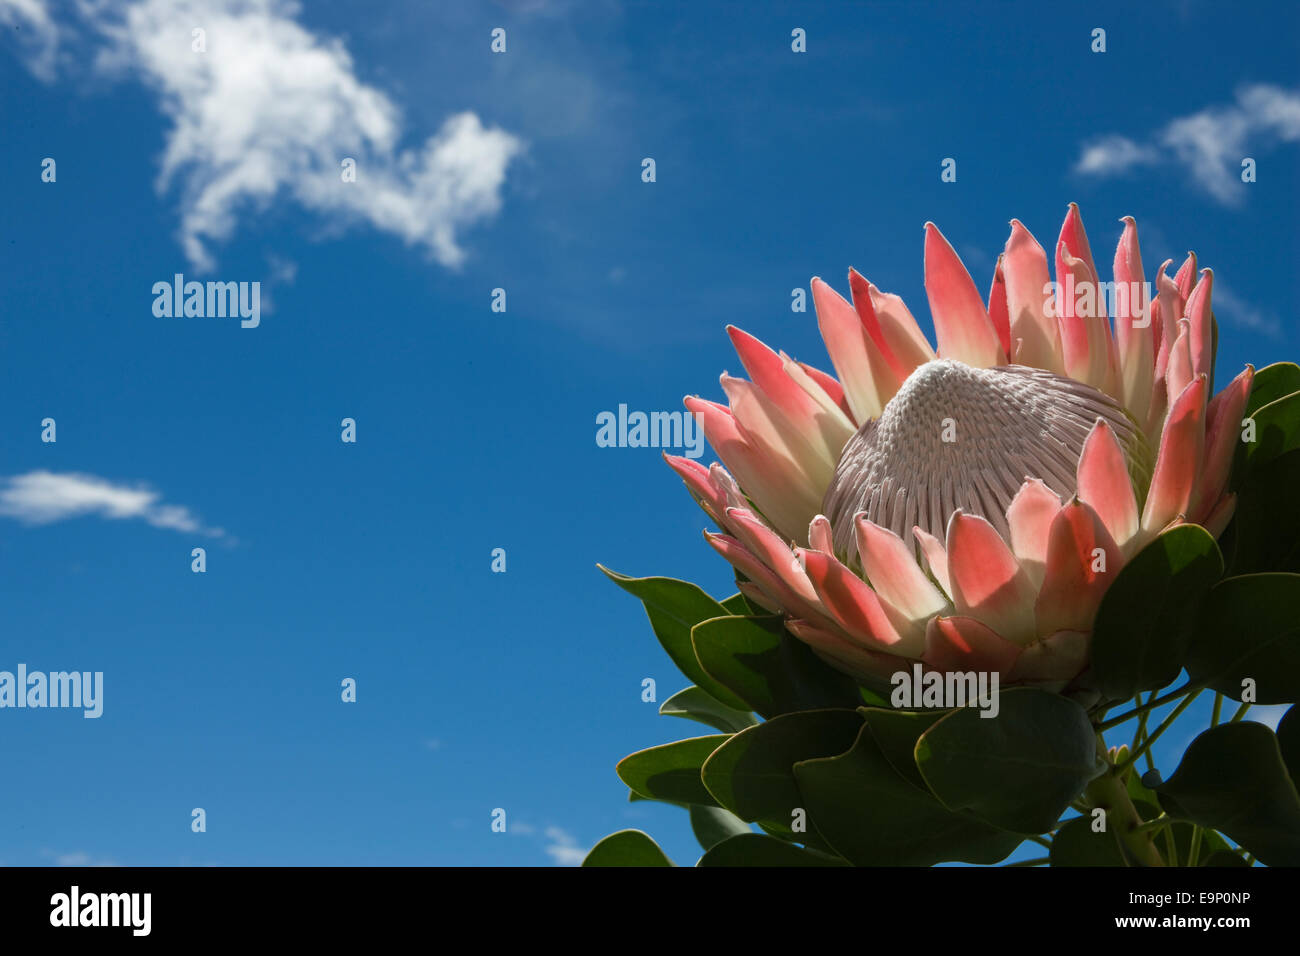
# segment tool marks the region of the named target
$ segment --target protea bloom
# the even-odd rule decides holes
[[[1155,302],[1146,292],[1135,221],[1127,217],[1114,259],[1114,328],[1076,205],[1071,204],[1055,248],[1055,288],[1043,248],[1017,220],[996,267],[987,306],[957,254],[932,223],[925,228],[925,286],[939,343],[933,349],[902,300],[849,271],[852,305],[817,277],[810,284],[819,327],[837,377],[778,353],[736,327],[727,329],[750,380],[721,376],[729,405],[687,397],[726,468],[668,456],[668,461],[723,532],[706,537],[742,573],[747,597],[786,616],[788,629],[837,667],[861,678],[885,678],[917,661],[934,670],[996,670],[1003,681],[1063,688],[1086,668],[1090,633],[1102,595],[1126,560],[1171,524],[1194,521],[1218,536],[1233,514],[1228,475],[1254,370],[1248,367],[1211,400],[1216,328],[1211,310],[1212,273],[1190,256],[1171,280],[1166,260],[1157,274]]]

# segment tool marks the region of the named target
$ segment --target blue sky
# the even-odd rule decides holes
[[[0,0],[0,290],[0,575],[5,593],[0,668],[104,671],[104,716],[88,721],[75,711],[3,711],[0,756],[12,779],[0,793],[0,863],[530,865],[571,862],[608,831],[647,828],[680,863],[698,855],[681,812],[627,799],[612,767],[627,752],[695,733],[639,699],[642,678],[656,678],[662,699],[682,686],[635,603],[594,568],[686,577],[725,597],[731,573],[699,537],[706,520],[653,449],[596,447],[595,416],[605,409],[674,410],[689,392],[720,400],[719,372],[740,370],[722,328],[732,322],[803,360],[829,367],[812,314],[790,312],[790,291],[821,274],[844,292],[849,265],[907,301],[932,336],[922,285],[922,224],[936,221],[985,291],[1013,215],[1050,244],[1070,201],[1079,201],[1097,259],[1108,266],[1123,214],[1137,217],[1147,272],[1192,248],[1215,271],[1220,377],[1298,354],[1291,277],[1297,257],[1300,23],[1291,4],[1106,4],[1068,11],[1023,4],[746,5],[552,2],[449,4],[140,0],[92,14],[47,0]],[[152,286],[181,272],[189,279],[262,282],[262,322],[154,316]],[[357,183],[340,182],[341,158],[358,159]],[[207,573],[190,572],[191,548],[207,548]],[[1257,160],[1257,182],[1239,182],[1241,157]],[[495,807],[507,809],[510,833],[490,832]],[[207,810],[207,833],[190,832],[191,808]],[[340,702],[342,678],[357,679],[357,703]],[[357,443],[339,441],[343,417],[356,419]],[[43,418],[57,420],[57,444],[40,441]],[[507,573],[491,573],[492,548],[506,549]],[[940,182],[940,161],[957,160],[957,182]],[[807,53],[790,51],[792,29],[807,31]],[[506,53],[488,49],[495,27],[506,29]],[[206,28],[206,53],[191,50],[192,28]],[[1106,53],[1091,52],[1093,28],[1106,29]],[[641,182],[642,158],[655,158],[656,182]],[[43,158],[56,160],[56,182],[41,181]],[[506,289],[506,312],[491,311],[495,288]]]

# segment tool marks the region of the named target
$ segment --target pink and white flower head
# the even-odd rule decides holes
[[[740,587],[752,601],[786,616],[788,629],[835,666],[864,680],[885,680],[914,661],[939,671],[997,671],[1002,682],[1064,688],[1087,667],[1090,634],[1101,597],[1124,563],[1167,526],[1194,521],[1218,536],[1235,507],[1227,479],[1254,370],[1249,366],[1212,399],[1215,324],[1211,310],[1212,272],[1199,272],[1193,253],[1170,280],[1167,260],[1156,275],[1154,302],[1146,291],[1135,221],[1127,217],[1114,259],[1113,327],[1078,209],[1071,203],[1055,249],[1055,288],[1044,249],[1016,219],[995,271],[987,305],[954,250],[932,223],[925,226],[925,285],[939,346],[933,349],[900,297],[882,292],[855,271],[849,273],[851,304],[818,277],[810,283],[818,322],[836,377],[775,351],[738,328],[727,328],[749,379],[721,376],[728,405],[687,397],[723,465],[666,457],[722,532],[707,539],[744,577]]]

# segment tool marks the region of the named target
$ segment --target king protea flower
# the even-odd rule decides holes
[[[1234,511],[1227,479],[1254,370],[1249,366],[1211,399],[1216,330],[1211,310],[1212,273],[1190,255],[1172,280],[1160,266],[1154,303],[1147,295],[1135,221],[1127,217],[1114,259],[1115,315],[1112,327],[1078,208],[1071,203],[1055,249],[1055,291],[1043,248],[1016,219],[994,274],[987,307],[955,251],[932,223],[925,226],[925,286],[939,345],[933,349],[902,300],[849,271],[852,305],[817,277],[810,283],[817,319],[836,377],[775,351],[736,327],[727,329],[750,380],[722,375],[728,405],[687,397],[725,468],[668,455],[669,462],[722,532],[707,539],[744,576],[740,586],[751,601],[786,616],[787,628],[830,663],[862,679],[885,678],[917,661],[931,670],[997,671],[1004,683],[1030,683],[1062,689],[1087,666],[1090,633],[1102,595],[1126,561],[1164,529],[1182,522],[1198,523],[1218,537]]]

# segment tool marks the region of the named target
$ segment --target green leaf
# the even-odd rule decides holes
[[[1064,823],[1053,838],[1049,856],[1051,866],[1073,866],[1080,867],[1093,866],[1122,867],[1128,864],[1113,831],[1093,832],[1091,816],[1080,816]]]
[[[763,608],[755,606],[747,599],[743,593],[738,592],[719,603],[731,614],[736,616],[763,615],[768,613]]]
[[[1300,866],[1300,795],[1288,774],[1274,733],[1266,726],[1250,721],[1217,725],[1202,733],[1189,745],[1174,776],[1155,788],[1167,813],[1221,831],[1268,866]]]
[[[582,867],[637,867],[652,866],[661,867],[674,865],[653,839],[640,830],[629,829],[619,831],[604,838],[593,847],[582,863]]]
[[[727,614],[727,610],[696,585],[676,579],[661,577],[631,578],[598,565],[607,576],[622,588],[642,600],[653,630],[663,647],[680,671],[695,684],[724,704],[735,709],[747,709],[745,703],[703,671],[697,659],[691,641],[691,629],[701,621]]]
[[[809,849],[797,847],[776,838],[761,834],[750,833],[735,836],[715,845],[702,856],[697,865],[701,867],[728,866],[770,867],[839,866],[847,865],[843,859]]]
[[[1214,587],[1208,595],[1187,655],[1186,668],[1191,677],[1238,701],[1246,679],[1254,680],[1257,704],[1291,703],[1300,700],[1300,575],[1289,573],[1264,573],[1227,578]]]
[[[918,788],[929,794],[929,789],[915,761],[915,746],[922,734],[949,712],[945,711],[914,712],[891,710],[880,708],[861,708],[860,712],[866,720],[876,743],[894,770]]]
[[[868,726],[863,726],[851,750],[839,756],[801,761],[793,769],[811,821],[835,852],[856,865],[873,866],[912,865],[925,866],[947,861],[991,864],[1004,858],[1022,842],[1022,836],[1006,832],[948,810],[934,798],[922,792],[895,771],[877,745]]]
[[[830,707],[854,707],[861,700],[853,679],[834,670],[817,658],[810,648],[788,633],[779,616],[743,617],[727,616],[704,621],[694,627],[691,637],[698,663],[711,678],[725,687],[763,717],[768,719],[789,712]]]
[[[1167,686],[1181,671],[1200,600],[1223,574],[1223,560],[1213,537],[1201,526],[1181,525],[1161,534],[1124,565],[1103,597],[1095,621],[1091,646],[1091,682],[1110,700],[1128,700],[1138,692]]]
[[[1243,443],[1239,452],[1238,462],[1247,472],[1263,463],[1274,459],[1286,452],[1300,448],[1300,392],[1293,392],[1260,407],[1249,416],[1255,420],[1255,441]]]
[[[1224,537],[1231,540],[1232,571],[1234,575],[1268,571],[1300,572],[1300,495],[1295,492],[1300,486],[1300,449],[1287,452],[1254,468],[1238,482],[1234,519]]]
[[[1284,763],[1293,782],[1300,788],[1300,705],[1290,707],[1278,723],[1276,735]]]
[[[995,826],[1029,835],[1048,831],[1099,770],[1094,730],[1083,708],[1066,698],[1035,688],[1014,688],[1000,693],[1000,710],[995,718],[986,718],[975,708],[958,708],[940,720],[922,735],[916,746],[916,763],[933,793],[951,810],[965,811]]]
[[[1278,362],[1257,370],[1253,379],[1252,389],[1246,405],[1245,416],[1248,417],[1263,406],[1300,390],[1300,366],[1290,362]]]
[[[689,809],[691,804],[678,801],[661,799],[645,796],[633,790],[629,789],[628,798],[629,802],[657,802],[677,807],[683,809]]]
[[[689,816],[692,829],[703,850],[707,851],[717,844],[733,836],[754,833],[749,826],[727,810],[715,807],[692,805],[689,812]]]
[[[790,830],[793,810],[805,807],[792,769],[797,761],[840,754],[852,747],[862,725],[862,717],[854,710],[816,710],[782,715],[737,734],[710,755],[700,772],[705,786],[719,803],[745,821],[758,821]]]
[[[638,793],[658,800],[673,801],[690,804],[717,805],[713,797],[700,780],[700,768],[705,761],[730,735],[723,734],[688,739],[657,746],[631,754],[618,763],[616,770],[621,780]]]
[[[735,733],[758,723],[752,713],[728,707],[697,686],[690,686],[675,694],[662,703],[659,714],[690,719],[713,727],[725,733]]]

